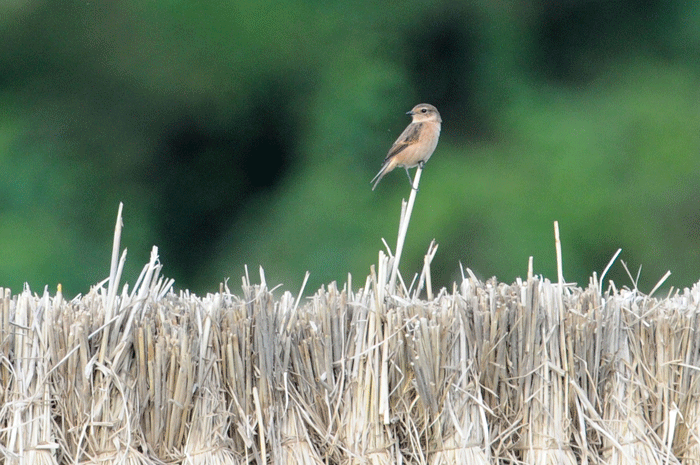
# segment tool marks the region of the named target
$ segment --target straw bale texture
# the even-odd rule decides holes
[[[594,275],[586,289],[537,277],[509,284],[479,280],[472,274],[427,301],[403,291],[387,293],[391,265],[384,255],[360,288],[333,283],[306,298],[267,288],[263,271],[257,285],[246,276],[238,293],[223,285],[219,292],[202,296],[172,291],[172,282],[162,277],[156,249],[132,290],[126,284],[118,290],[121,265],[114,266],[109,279],[70,301],[45,289],[39,296],[27,288],[16,294],[0,288],[0,463],[257,464],[476,464],[485,463],[568,464],[700,464],[700,338],[698,331],[699,286],[654,299],[633,289],[601,288]]]

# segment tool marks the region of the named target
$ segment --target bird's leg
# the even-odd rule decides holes
[[[425,163],[426,162],[422,160],[418,162],[418,167],[422,170],[424,167]],[[408,176],[408,168],[406,168],[406,172]],[[413,189],[413,183],[411,180],[411,185]],[[410,181],[410,177],[409,175],[409,179]],[[416,190],[418,190],[417,187]]]
[[[410,174],[408,168],[409,167],[404,167],[412,189],[414,188],[413,185],[413,181],[410,176]]]

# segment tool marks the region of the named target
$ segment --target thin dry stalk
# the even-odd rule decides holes
[[[675,337],[678,347],[676,360],[681,362],[676,365],[678,372],[677,395],[674,399],[674,404],[678,406],[680,412],[677,433],[674,437],[673,447],[675,454],[683,464],[700,464],[700,330],[700,310],[700,285],[696,284],[687,294],[690,294],[684,303],[676,308],[679,323],[673,325],[678,331]]]
[[[567,322],[561,309],[562,303],[562,281],[555,286],[547,280],[539,283],[533,280],[528,283],[529,297],[524,302],[513,299],[520,317],[514,329],[519,333],[517,343],[511,356],[514,361],[518,356],[523,362],[511,364],[518,369],[512,372],[513,378],[519,380],[520,387],[515,400],[518,412],[522,414],[521,446],[524,450],[523,463],[540,464],[572,464],[577,463],[571,446],[572,426],[569,409],[571,397],[569,389],[570,375],[567,368],[568,358],[563,328]]]
[[[431,451],[427,462],[433,465],[459,463],[489,463],[490,452],[485,408],[478,379],[473,370],[475,347],[468,344],[467,334],[473,332],[467,327],[471,321],[454,306],[452,296],[445,295],[435,302],[437,306],[408,326],[409,335],[408,344],[412,354],[412,367],[417,393],[424,407],[421,414],[427,417],[425,435],[428,439],[427,450]]]
[[[367,298],[362,302],[358,302],[351,319],[347,342],[347,360],[345,369],[350,379],[343,394],[345,408],[341,413],[338,435],[347,456],[347,464],[371,464],[376,465],[396,463],[400,453],[398,449],[394,430],[389,426],[388,395],[394,388],[389,385],[388,362],[389,346],[384,345],[392,343],[392,335],[384,324],[386,317],[385,305],[374,298]],[[378,275],[385,276],[386,270],[386,261],[380,261]],[[374,279],[374,293],[381,286]]]
[[[280,456],[280,463],[292,465],[322,465],[324,461],[321,455],[317,452],[309,435],[309,429],[306,422],[303,418],[307,415],[295,404],[288,409],[280,419],[280,444],[281,449]]]
[[[396,280],[399,268],[399,264],[401,257],[410,220],[422,172],[422,168],[418,165],[415,175],[408,203],[403,202],[399,227],[395,257],[392,266],[391,275],[389,283],[389,292],[393,293],[395,289]]]
[[[607,334],[604,340],[603,358],[609,360],[608,377],[602,379],[605,395],[603,399],[604,410],[603,417],[608,430],[616,443],[611,443],[606,437],[604,441],[603,457],[606,463],[615,465],[620,464],[637,464],[642,463],[651,465],[664,463],[664,458],[655,440],[653,430],[644,417],[644,400],[648,394],[641,383],[640,372],[641,367],[640,353],[630,349],[636,345],[635,334],[630,330],[629,319],[625,317],[623,307],[631,308],[636,296],[636,292],[623,292],[622,297],[615,299],[606,306],[608,316],[605,330]]]
[[[196,374],[197,393],[194,399],[188,434],[184,448],[185,464],[192,465],[216,463],[221,464],[237,464],[242,462],[231,450],[232,442],[227,436],[230,415],[227,408],[222,379],[222,360],[220,332],[217,324],[222,310],[222,299],[220,294],[210,295],[200,301],[194,298],[194,305],[195,339],[198,345],[195,358],[198,362]]]
[[[285,450],[285,463],[317,463],[323,456],[338,459],[344,454],[337,439],[339,418],[345,381],[344,373],[337,361],[344,360],[345,338],[348,312],[346,291],[338,292],[336,284],[331,282],[326,293],[322,288],[314,295],[310,305],[300,308],[290,320],[282,336],[283,343],[289,362],[289,377],[285,379],[283,397],[279,399],[283,409],[281,440]]]
[[[2,415],[8,421],[3,421],[7,429],[4,453],[10,458],[10,463],[23,464],[57,464],[56,452],[59,445],[54,441],[50,399],[50,386],[44,382],[49,365],[41,352],[46,349],[46,340],[48,327],[45,323],[46,314],[51,303],[47,290],[40,300],[31,295],[30,290],[26,288],[17,301],[14,316],[14,345],[12,352],[15,356],[11,369],[12,376],[6,395],[7,404],[3,404]]]

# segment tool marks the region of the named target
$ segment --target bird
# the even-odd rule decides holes
[[[423,167],[433,153],[437,145],[441,129],[442,119],[437,109],[432,105],[423,103],[417,105],[410,111],[405,114],[412,116],[412,121],[401,134],[391,147],[377,175],[369,182],[373,184],[372,190],[374,190],[383,177],[397,167],[403,167],[412,184],[408,169],[418,166]]]

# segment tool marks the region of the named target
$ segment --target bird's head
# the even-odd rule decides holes
[[[423,103],[415,106],[411,111],[407,112],[407,114],[412,116],[413,122],[442,122],[441,117],[437,109],[432,105]]]

